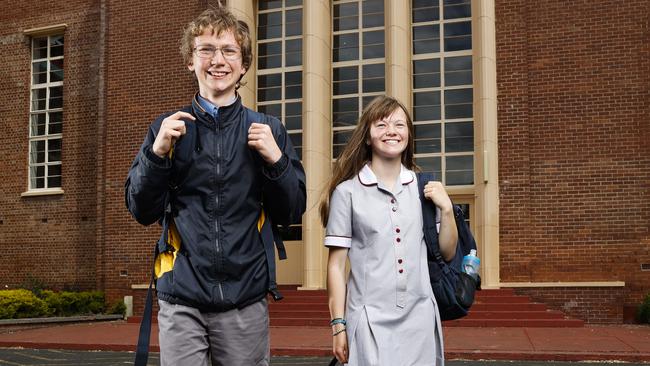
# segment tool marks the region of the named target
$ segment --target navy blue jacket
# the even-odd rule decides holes
[[[235,308],[241,308],[264,298],[268,290],[269,278],[265,249],[257,225],[262,206],[274,225],[286,225],[298,222],[306,207],[305,173],[285,129],[277,118],[255,112],[243,106],[239,97],[232,105],[220,108],[217,121],[201,107],[195,94],[192,105],[181,109],[195,116],[196,121],[186,121],[186,134],[175,143],[173,159],[157,157],[151,149],[163,119],[173,113],[162,115],[150,126],[147,136],[130,169],[125,186],[126,205],[133,216],[140,224],[147,225],[162,220],[167,201],[182,243],[174,262],[173,270],[162,275],[156,282],[158,298],[169,302],[191,306],[207,311],[224,311]],[[251,122],[267,123],[284,155],[276,164],[269,166],[256,151],[247,146],[247,132]]]

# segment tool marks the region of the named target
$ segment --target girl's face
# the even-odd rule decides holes
[[[390,115],[385,118],[375,121],[371,123],[369,141],[367,141],[371,148],[373,157],[377,157],[390,160],[395,159],[400,160],[402,153],[406,150],[409,138],[409,130],[407,122],[407,117],[404,111],[398,107]]]

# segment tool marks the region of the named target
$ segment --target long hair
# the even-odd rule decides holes
[[[414,127],[410,116],[405,106],[395,98],[387,96],[379,96],[372,100],[364,109],[357,125],[344,149],[334,164],[333,173],[327,185],[319,207],[322,225],[326,227],[329,216],[329,206],[331,195],[337,186],[357,174],[372,157],[372,149],[368,142],[370,138],[370,129],[373,122],[390,116],[397,108],[401,108],[406,116],[409,134],[407,146],[401,157],[402,164],[409,169],[418,170],[414,160]]]

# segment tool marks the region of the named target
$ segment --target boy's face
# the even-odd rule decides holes
[[[235,86],[241,76],[245,74],[246,70],[242,64],[242,60],[241,49],[232,32],[228,30],[223,32],[218,36],[208,31],[198,36],[194,40],[194,49],[191,62],[188,66],[189,70],[194,72],[198,81],[200,94],[205,98],[210,99],[219,99],[223,100],[234,97],[235,91]]]

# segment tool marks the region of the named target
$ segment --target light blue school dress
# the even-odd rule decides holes
[[[444,365],[441,323],[436,302],[430,286],[426,257],[426,246],[423,235],[420,197],[415,173],[402,166],[401,173],[392,191],[379,182],[367,164],[355,177],[338,185],[332,195],[325,241],[325,246],[349,248],[350,273],[347,285],[346,306],[347,333],[349,349],[349,366],[405,366]]]

